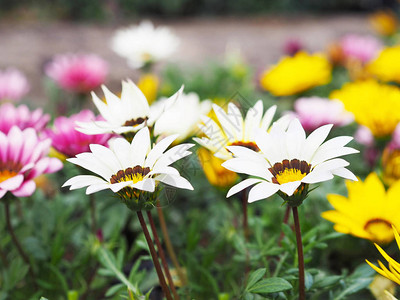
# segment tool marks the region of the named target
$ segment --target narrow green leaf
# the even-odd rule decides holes
[[[272,293],[279,292],[291,289],[292,285],[286,280],[282,278],[277,277],[274,277],[265,279],[259,281],[251,287],[248,291],[252,293],[262,294],[267,293]]]
[[[250,274],[246,287],[246,291],[247,290],[250,288],[263,277],[266,272],[266,268],[260,268]]]

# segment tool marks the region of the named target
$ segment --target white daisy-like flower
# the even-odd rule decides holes
[[[169,136],[163,139],[151,148],[150,130],[146,127],[137,132],[131,143],[123,138],[117,138],[110,142],[110,148],[95,144],[90,145],[91,152],[87,152],[76,155],[76,157],[67,159],[70,162],[86,169],[97,175],[79,175],[72,178],[65,182],[63,186],[70,186],[71,190],[87,187],[86,194],[94,193],[105,189],[109,189],[118,194],[124,201],[137,201],[143,191],[152,193],[156,191],[159,182],[179,188],[192,190],[193,188],[189,181],[184,178],[179,174],[178,170],[170,166],[174,162],[192,153],[187,151],[194,144],[182,144],[175,146],[168,150],[167,149],[177,137],[177,135]]]
[[[175,134],[179,134],[177,142],[184,140],[194,133],[197,128],[197,126],[201,121],[201,116],[208,114],[211,109],[211,101],[209,100],[200,101],[199,97],[196,93],[192,92],[187,94],[183,93],[174,103],[168,104],[172,99],[163,98],[152,105],[159,105],[168,107],[156,122],[154,126],[154,135],[159,136],[163,136]]]
[[[103,85],[102,87],[105,97],[105,101],[103,101],[93,92],[91,93],[93,101],[95,105],[104,119],[104,121],[80,122],[75,122],[78,126],[77,130],[86,134],[96,134],[113,133],[122,134],[130,132],[135,132],[146,126],[152,126],[156,120],[160,117],[166,107],[157,105],[159,106],[150,107],[146,98],[142,92],[131,80],[122,81],[122,87],[121,98],[109,91],[109,89]],[[183,85],[180,90],[169,98],[171,100],[166,103],[173,103],[179,97],[183,89]]]
[[[259,99],[255,105],[248,110],[244,120],[239,108],[234,103],[229,103],[227,112],[222,108],[214,103],[212,106],[219,123],[219,124],[212,119],[206,116],[202,116],[203,124],[199,127],[207,137],[197,138],[193,139],[204,147],[210,150],[215,156],[224,160],[232,158],[232,154],[227,147],[232,146],[243,146],[253,150],[258,151],[258,147],[255,143],[255,134],[257,130],[266,131],[269,129],[276,110],[276,105],[270,107],[263,116],[263,102]],[[284,117],[277,121],[282,124],[288,123],[289,117]]]
[[[306,196],[308,184],[322,182],[332,179],[334,175],[352,180],[357,180],[354,174],[344,167],[350,164],[339,156],[360,152],[358,150],[345,146],[354,138],[347,136],[339,136],[324,142],[328,135],[333,125],[331,124],[320,127],[314,131],[306,138],[305,132],[298,119],[292,119],[287,129],[279,124],[274,124],[269,132],[258,131],[255,137],[256,144],[260,151],[256,152],[244,147],[236,146],[227,146],[228,150],[234,154],[234,158],[226,161],[222,165],[229,170],[250,175],[255,177],[246,179],[231,188],[228,192],[227,197],[232,195],[250,186],[255,185],[249,190],[248,201],[252,202],[267,198],[276,193],[282,192],[288,197],[295,195]]]
[[[140,68],[149,63],[152,63],[164,60],[170,56],[177,48],[179,44],[179,40],[177,36],[172,33],[169,28],[162,26],[155,28],[151,22],[147,21],[143,21],[137,27],[136,25],[117,30],[112,39],[111,44],[112,50],[122,57],[127,59],[128,65],[134,68]]]

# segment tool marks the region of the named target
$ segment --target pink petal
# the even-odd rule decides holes
[[[12,192],[14,196],[19,197],[27,197],[32,195],[36,188],[36,185],[34,181],[30,180],[31,181],[25,181],[17,190],[13,191]]]
[[[19,174],[6,180],[1,182],[0,185],[0,189],[2,189],[10,191],[17,189],[23,183],[24,177],[23,175]]]

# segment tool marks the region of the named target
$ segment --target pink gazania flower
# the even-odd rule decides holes
[[[0,199],[4,197],[8,191],[17,197],[26,197],[32,195],[36,188],[36,185],[33,179],[43,174],[55,172],[62,168],[62,164],[59,159],[47,157],[51,143],[50,139],[39,140],[36,131],[32,128],[28,128],[23,131],[14,125],[7,134],[0,132]]]
[[[9,68],[4,71],[0,71],[0,101],[14,101],[14,102],[18,101],[27,94],[30,88],[29,84],[25,76],[18,70],[14,68]]]
[[[15,126],[19,127],[22,130],[28,128],[34,128],[37,132],[41,132],[46,126],[50,119],[50,115],[43,113],[42,109],[37,109],[31,112],[26,105],[21,105],[17,107],[10,103],[5,103],[0,106],[0,131],[7,134],[12,127]]]
[[[306,48],[304,46],[303,44],[299,39],[295,38],[291,38],[287,40],[286,40],[283,46],[283,50],[284,54],[288,55],[293,56],[298,52]]]
[[[314,130],[323,125],[329,124],[333,124],[335,126],[343,126],[351,123],[354,119],[353,115],[349,112],[345,111],[343,103],[337,100],[330,100],[325,98],[315,97],[300,98],[295,102],[294,107],[295,111],[289,114],[300,120],[301,124],[306,131],[310,132]]]
[[[105,80],[108,70],[108,63],[98,56],[93,54],[65,54],[63,55],[58,55],[54,57],[53,61],[46,65],[45,70],[46,75],[55,81],[62,89],[78,93],[87,93],[100,86]]]
[[[45,132],[45,133],[52,141],[52,146],[59,152],[68,157],[73,157],[77,154],[90,151],[89,144],[99,144],[105,147],[112,134],[104,134],[88,135],[75,130],[77,126],[75,122],[77,121],[82,122],[98,121],[103,120],[100,116],[96,117],[92,111],[88,110],[82,110],[82,111],[69,117],[69,118],[62,116],[55,119],[54,124],[54,128]]]
[[[344,55],[345,59],[356,59],[364,63],[368,62],[376,56],[383,47],[383,43],[378,39],[372,36],[365,36],[352,34],[348,34],[341,39],[340,43],[343,55]]]

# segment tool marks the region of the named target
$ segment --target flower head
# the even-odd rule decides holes
[[[106,120],[102,121],[82,122],[77,122],[78,127],[77,130],[86,134],[93,134],[112,133],[122,134],[132,132],[136,132],[140,129],[146,126],[152,126],[163,112],[165,107],[159,106],[150,109],[147,99],[139,88],[131,81],[127,80],[122,82],[122,90],[121,97],[119,97],[110,92],[105,86],[102,86],[106,102],[103,101],[92,92],[92,98],[94,103],[101,115]],[[179,97],[182,91],[183,86],[177,93],[170,97],[170,99],[176,99]],[[171,100],[172,104],[175,100]]]
[[[379,52],[383,46],[383,43],[378,39],[372,36],[364,36],[352,34],[348,34],[341,39],[340,43],[343,55],[344,55],[345,59],[349,60],[354,59],[358,60],[364,63],[369,61],[375,57]]]
[[[343,103],[337,100],[330,100],[325,98],[313,97],[307,98],[301,98],[297,100],[294,105],[295,112],[291,114],[300,120],[303,127],[306,131],[312,131],[323,125],[329,124],[333,124],[335,126],[343,126],[348,124],[352,122],[353,118],[352,114],[344,110],[344,106]]]
[[[249,190],[248,201],[251,202],[267,198],[274,194],[278,193],[293,206],[299,205],[307,194],[308,184],[322,182],[332,179],[334,175],[353,180],[357,180],[353,173],[345,168],[350,163],[338,157],[359,152],[352,148],[344,146],[352,140],[352,137],[340,136],[324,142],[333,125],[325,125],[317,129],[307,137],[298,119],[292,119],[288,127],[274,123],[269,132],[263,131],[258,131],[255,137],[256,144],[261,152],[256,152],[247,148],[239,146],[230,146],[226,148],[233,153],[234,158],[226,161],[221,165],[232,171],[250,175],[256,177],[246,179],[231,188],[228,193],[228,197],[250,186],[256,185]]]
[[[26,197],[32,195],[36,188],[34,179],[42,174],[55,172],[62,168],[62,164],[57,158],[50,158],[46,156],[50,148],[51,143],[50,139],[39,140],[35,130],[31,128],[22,130],[14,125],[7,134],[0,132],[0,198],[3,198],[7,192],[11,192],[15,197]]]
[[[198,94],[192,92],[187,94],[183,93],[174,103],[168,104],[175,99],[168,98],[170,99],[165,98],[161,99],[152,105],[159,105],[168,107],[156,122],[154,126],[154,134],[157,136],[162,136],[175,134],[179,134],[177,141],[181,141],[184,140],[194,133],[197,128],[197,126],[201,121],[202,115],[208,114],[211,109],[211,100],[200,101]]]
[[[376,247],[383,257],[387,260],[389,268],[386,268],[384,264],[380,261],[378,259],[378,263],[380,267],[380,268],[374,265],[370,262],[367,259],[366,261],[374,270],[383,276],[391,280],[399,285],[400,285],[400,263],[399,263],[388,255],[379,245],[375,244]],[[397,245],[400,251],[400,237],[398,232],[395,226],[392,226],[393,233],[396,240]]]
[[[375,137],[385,137],[391,135],[400,120],[400,88],[393,86],[379,83],[373,80],[346,83],[340,90],[333,91],[329,98],[338,99],[343,102],[345,109],[353,114],[357,123],[370,129],[372,133]]]
[[[376,173],[372,173],[367,176],[364,182],[360,181],[356,182],[346,182],[348,193],[348,197],[332,194],[328,195],[328,200],[335,209],[322,213],[322,217],[334,223],[334,228],[336,231],[366,239],[379,243],[388,243],[392,241],[394,237],[391,228],[391,223],[397,227],[400,226],[400,221],[398,217],[398,212],[400,208],[400,203],[398,200],[400,193],[400,184],[393,185],[386,192],[383,184],[378,177]]]
[[[63,186],[70,186],[70,189],[75,189],[87,187],[86,193],[89,194],[105,189],[109,189],[116,193],[127,204],[129,208],[136,210],[149,209],[154,206],[155,202],[154,198],[159,190],[158,181],[176,187],[186,189],[194,189],[191,185],[185,178],[181,177],[178,171],[170,165],[174,162],[192,153],[187,150],[194,144],[182,144],[165,151],[177,137],[177,135],[169,136],[165,138],[151,148],[150,130],[146,127],[139,131],[134,137],[131,143],[122,138],[117,138],[110,143],[110,148],[95,144],[90,145],[91,152],[81,153],[74,158],[66,159],[72,163],[78,165],[92,172],[97,175],[82,175],[76,176],[68,180]]]
[[[105,80],[108,70],[108,64],[103,59],[96,55],[92,54],[64,54],[55,56],[54,58],[45,68],[46,75],[55,81],[62,89],[78,93],[87,93],[100,86]]]
[[[253,107],[249,109],[244,120],[238,107],[232,103],[228,103],[228,111],[226,112],[220,106],[213,104],[213,110],[217,118],[218,123],[212,119],[204,116],[203,119],[204,125],[200,125],[200,128],[207,137],[198,138],[194,138],[198,143],[211,151],[217,157],[224,160],[232,158],[232,154],[227,148],[228,146],[235,145],[241,145],[251,149],[258,150],[257,146],[254,139],[256,130],[260,129],[264,131],[268,131],[276,110],[276,106],[271,106],[263,116],[263,104],[260,99]]]
[[[151,104],[156,100],[159,84],[159,80],[157,76],[152,74],[143,74],[145,75],[141,76],[137,84],[138,88],[142,91],[146,98],[149,104]]]
[[[102,120],[102,117],[96,117],[90,110],[82,110],[82,111],[67,118],[63,116],[56,118],[54,122],[54,128],[45,132],[52,141],[52,146],[59,152],[68,157],[72,157],[80,153],[89,151],[89,144],[95,144],[106,145],[111,136],[110,134],[88,135],[75,130],[77,120],[78,122],[87,122],[95,120]]]
[[[370,23],[372,26],[379,34],[387,36],[394,34],[397,30],[398,21],[394,13],[390,11],[378,11],[371,15],[369,19]]]
[[[305,48],[303,44],[300,40],[295,38],[291,38],[291,39],[286,40],[283,46],[283,50],[284,54],[291,56],[295,55],[297,53]]]
[[[7,134],[12,127],[15,126],[19,127],[22,130],[26,128],[32,128],[39,132],[43,130],[46,126],[50,119],[50,116],[47,114],[43,114],[42,109],[37,109],[31,112],[26,105],[20,105],[17,107],[10,103],[5,103],[0,106],[0,131]]]
[[[9,68],[4,71],[0,71],[0,101],[18,101],[27,94],[30,88],[29,84],[25,76],[21,72],[13,68]]]
[[[261,78],[260,83],[263,89],[268,91],[275,96],[286,96],[296,94],[317,86],[326,84],[331,81],[331,66],[326,57],[319,54],[310,55],[305,52],[299,52],[292,57],[283,57],[278,64],[265,71]]]
[[[397,181],[400,180],[400,125],[397,126],[392,136],[392,140],[388,143],[383,151],[382,158],[383,180],[386,185],[390,186]]]
[[[116,31],[116,32],[112,39],[111,46],[114,52],[126,59],[129,65],[133,68],[140,68],[145,65],[163,60],[169,57],[177,48],[179,44],[179,39],[166,27],[162,26],[155,28],[151,22],[147,21],[143,21],[137,26],[133,26]]]
[[[367,66],[367,72],[375,76],[380,80],[388,82],[393,81],[400,84],[400,46],[394,46],[392,47],[388,47],[382,50],[377,58],[369,63]]]

